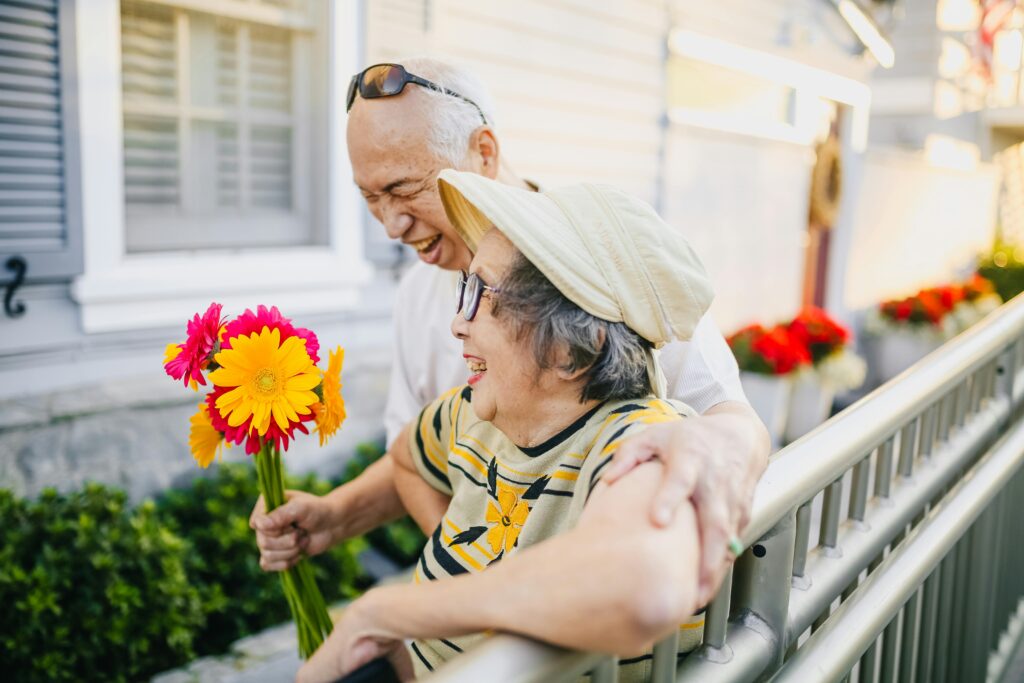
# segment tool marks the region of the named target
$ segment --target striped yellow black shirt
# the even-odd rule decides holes
[[[520,449],[490,423],[477,418],[471,406],[472,392],[469,386],[452,389],[423,410],[410,434],[409,447],[419,472],[431,486],[453,498],[438,528],[430,537],[416,567],[415,581],[420,582],[480,571],[505,556],[570,529],[575,525],[589,496],[622,440],[652,424],[674,420],[694,413],[688,406],[679,402],[650,398],[602,403],[542,445]],[[482,635],[442,640],[420,640],[412,644],[413,658],[421,674],[476,643]],[[680,652],[689,652],[699,643],[703,625],[702,613],[680,627]],[[649,672],[651,656],[621,662],[621,681],[645,680]]]

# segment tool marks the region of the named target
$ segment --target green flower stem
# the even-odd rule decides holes
[[[279,573],[282,589],[296,625],[300,656],[306,658],[312,655],[332,629],[333,625],[327,612],[323,597],[316,584],[311,565],[304,557],[292,568]],[[264,443],[254,457],[260,489],[265,501],[265,506],[268,513],[284,503],[284,485],[283,468],[279,450],[268,443]]]

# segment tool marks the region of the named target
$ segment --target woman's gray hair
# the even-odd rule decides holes
[[[463,100],[429,88],[419,88],[429,99],[431,122],[428,144],[432,152],[450,167],[459,168],[463,166],[468,153],[471,133],[484,124],[479,113],[472,105]],[[477,104],[491,127],[495,127],[495,109],[493,101],[483,84],[473,73],[462,67],[433,58],[413,57],[398,62],[410,73],[426,79],[443,88],[453,91]]]
[[[616,400],[640,398],[652,392],[646,364],[646,349],[652,345],[623,323],[602,320],[584,311],[562,294],[525,256],[519,252],[499,285],[500,290],[493,300],[492,314],[512,329],[517,339],[527,339],[540,369],[557,368],[571,372],[586,368],[580,400]],[[559,358],[567,358],[566,362],[556,365]]]

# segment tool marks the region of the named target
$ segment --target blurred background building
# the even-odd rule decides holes
[[[344,95],[350,76],[365,65],[424,54],[457,60],[479,73],[498,103],[497,129],[507,158],[520,174],[548,186],[586,180],[619,185],[648,200],[693,242],[719,291],[712,313],[725,334],[752,320],[779,320],[815,301],[857,328],[862,312],[884,299],[966,272],[994,240],[999,212],[1006,235],[1024,240],[1024,114],[1021,77],[1024,13],[1013,1],[941,0],[636,0],[334,0],[5,0],[0,3],[0,268],[6,311],[0,318],[0,485],[30,496],[47,484],[70,489],[91,478],[126,487],[136,499],[196,473],[185,442],[195,399],[165,376],[160,365],[165,344],[183,338],[184,320],[216,299],[232,314],[259,303],[273,304],[347,350],[344,378],[350,418],[331,450],[299,443],[294,457],[306,465],[335,470],[355,442],[378,435],[390,360],[390,311],[396,274],[414,257],[389,243],[354,189],[345,148]]]

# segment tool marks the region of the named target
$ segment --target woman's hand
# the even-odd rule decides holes
[[[331,495],[321,497],[300,491],[289,490],[285,492],[286,502],[268,514],[265,510],[264,498],[260,496],[250,516],[249,526],[256,531],[256,538],[260,553],[260,567],[266,571],[282,571],[295,565],[303,555],[310,556],[325,552],[337,539],[337,520]]]
[[[413,680],[414,675],[412,663],[402,638],[388,629],[379,617],[386,608],[378,603],[379,590],[369,592],[346,608],[329,637],[306,663],[300,669],[296,678],[296,683],[330,683],[368,662],[381,657],[387,657],[402,681]]]

